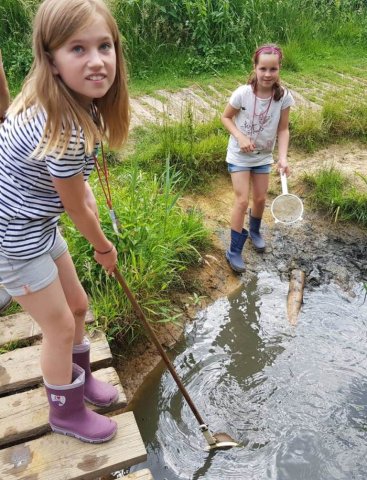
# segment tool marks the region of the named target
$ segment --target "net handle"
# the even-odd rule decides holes
[[[287,179],[287,175],[282,171],[280,171],[281,184],[282,188],[282,193],[283,195],[287,195],[288,194]]]

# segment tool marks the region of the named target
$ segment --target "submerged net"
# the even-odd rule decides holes
[[[284,194],[279,196],[273,201],[271,209],[273,216],[276,221],[283,223],[293,223],[302,218],[303,210],[303,205],[301,200],[297,196],[290,194]]]

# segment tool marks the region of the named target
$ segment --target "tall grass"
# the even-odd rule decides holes
[[[201,258],[199,250],[203,250],[208,243],[208,234],[203,225],[200,213],[195,210],[184,211],[178,205],[177,185],[179,178],[167,162],[162,175],[152,177],[138,169],[137,164],[133,162],[126,167],[118,167],[111,172],[111,179],[115,210],[122,226],[121,234],[117,235],[113,232],[107,209],[101,208],[101,224],[107,236],[113,240],[118,250],[119,266],[132,290],[136,295],[142,307],[152,321],[162,322],[175,320],[176,314],[169,309],[168,293],[173,288],[183,288],[181,275],[189,265],[196,264]],[[131,342],[139,333],[140,328],[123,293],[114,279],[108,278],[93,259],[93,251],[89,243],[84,240],[66,215],[63,219],[63,230],[74,259],[79,277],[92,299],[93,310],[100,326],[104,328],[109,338],[117,340],[123,338]],[[95,184],[92,183],[99,205],[104,205],[104,198],[95,177]]]
[[[366,4],[360,0],[332,1],[306,0],[231,0],[177,0],[173,2],[166,0],[132,0],[128,2],[121,0],[114,0],[115,14],[125,38],[128,51],[135,54],[129,56],[133,72],[140,70],[142,63],[159,62],[166,53],[173,48],[178,52],[185,53],[185,64],[194,73],[205,70],[212,71],[234,63],[239,64],[249,60],[250,54],[259,43],[274,41],[284,44],[293,41],[303,44],[312,39],[346,43],[366,43]]]
[[[179,180],[181,189],[202,190],[210,181],[215,174],[224,171],[225,160],[229,134],[222,125],[218,115],[211,121],[204,123],[195,119],[192,110],[189,106],[180,121],[165,120],[162,125],[149,125],[135,129],[133,134],[135,143],[135,151],[131,156],[145,171],[158,175],[162,175],[165,165],[165,159],[169,158],[171,164],[180,174]],[[359,97],[346,97],[344,92],[333,92],[325,98],[324,106],[317,109],[302,107],[291,110],[290,129],[291,144],[309,153],[333,143],[354,137],[363,142],[367,141],[367,103]]]
[[[349,45],[366,45],[367,19],[367,6],[363,0],[266,0],[160,0],[109,0],[122,34],[131,74],[135,78],[147,78],[156,72],[169,71],[173,76],[206,71],[217,74],[221,69],[250,63],[251,53],[258,44],[265,42],[293,43],[301,45],[302,53],[316,54],[313,42]],[[0,44],[4,51],[5,64],[10,71],[11,84],[15,90],[30,65],[30,20],[39,0],[2,0],[0,8]]]
[[[180,121],[174,122],[166,119],[162,125],[140,127],[134,134],[136,145],[135,151],[132,156],[144,170],[160,175],[165,167],[165,159],[169,158],[173,168],[180,172],[180,188],[188,188],[192,190],[208,182],[215,173],[222,170],[228,141],[228,136],[218,117],[207,123],[202,123],[195,120],[192,108],[189,106]]]
[[[325,210],[332,219],[336,220],[345,220],[354,221],[364,226],[367,226],[367,176],[357,173],[358,177],[363,181],[365,188],[357,188],[352,184],[350,179],[334,168],[322,169],[314,174],[306,174],[304,178],[306,182],[312,189],[309,198],[315,207]]]
[[[36,0],[1,0],[0,9],[0,47],[3,53],[3,57],[6,73],[12,94],[14,95],[19,89],[25,76],[28,72],[32,62],[31,40],[32,20],[35,9],[39,2]]]

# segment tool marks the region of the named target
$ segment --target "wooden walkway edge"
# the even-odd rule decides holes
[[[146,452],[133,412],[122,412],[127,402],[117,373],[112,366],[112,356],[107,340],[101,332],[91,337],[91,365],[96,377],[115,385],[119,392],[118,401],[111,406],[102,408],[89,406],[100,413],[111,415],[118,424],[117,435],[111,440],[103,444],[91,444],[82,442],[74,438],[52,433],[48,421],[48,404],[40,369],[40,331],[32,319],[25,312],[5,317],[0,317],[0,348],[10,344],[20,347],[0,355],[0,480],[95,480],[101,477],[146,461]],[[123,477],[129,480],[154,480],[149,470],[145,469]]]

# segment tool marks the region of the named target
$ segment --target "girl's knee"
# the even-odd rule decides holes
[[[264,207],[266,202],[266,196],[258,196],[253,198],[253,202],[254,206],[260,207]]]
[[[247,197],[246,199],[242,198],[238,197],[240,198],[237,198],[235,204],[237,209],[244,213],[247,211],[248,207],[248,202],[249,204]]]
[[[43,334],[44,339],[49,343],[53,343],[62,348],[72,345],[74,340],[75,332],[75,321],[69,310],[57,320],[54,324],[54,328],[45,330]]]
[[[79,296],[72,305],[69,305],[70,308],[75,318],[76,317],[84,317],[86,314],[88,310],[88,298],[85,292],[79,295]]]

